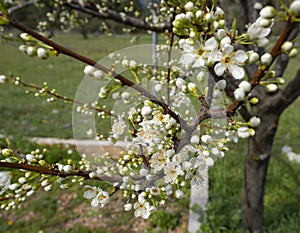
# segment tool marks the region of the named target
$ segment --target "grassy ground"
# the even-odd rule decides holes
[[[8,231],[14,232],[89,232],[110,232],[144,232],[148,233],[159,232],[185,232],[186,224],[188,199],[187,197],[180,202],[169,205],[167,210],[161,210],[152,216],[149,222],[134,219],[129,214],[122,214],[121,197],[116,196],[114,202],[101,210],[92,209],[82,198],[75,187],[68,191],[39,192],[24,205],[25,209],[7,213],[0,212],[0,232]],[[282,116],[277,136],[275,140],[273,153],[268,174],[265,201],[265,220],[266,232],[274,233],[287,232],[300,232],[299,218],[300,198],[300,178],[299,173],[300,165],[289,162],[280,150],[283,145],[291,145],[296,152],[300,153],[299,141],[300,137],[299,129],[300,101],[299,99]],[[72,137],[71,120],[71,112],[72,106],[57,102],[49,104],[31,94],[25,95],[22,87],[17,88],[6,84],[0,86],[0,134],[7,136],[11,134],[14,146],[28,152],[35,146],[23,140],[21,136],[43,136],[67,138]],[[223,160],[217,161],[215,166],[210,170],[210,185],[208,211],[204,228],[207,233],[228,232],[239,233],[244,232],[241,228],[241,190],[245,144],[231,145],[232,150]],[[28,82],[34,82],[41,85],[46,80],[50,87],[56,87],[58,91],[68,96],[73,97],[83,77],[83,64],[62,56],[45,61],[35,58],[31,59],[17,51],[17,44],[0,44],[0,73],[19,75]],[[78,35],[68,35],[66,36],[56,36],[56,40],[97,60],[101,59],[109,53],[130,45],[127,37],[101,37],[84,40]],[[66,149],[58,147],[49,147],[49,157],[58,156],[58,160],[67,156]],[[150,38],[144,38],[140,41],[150,42]],[[293,67],[289,77],[296,73]],[[297,60],[290,66],[297,67]]]

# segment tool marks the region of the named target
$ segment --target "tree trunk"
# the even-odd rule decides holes
[[[263,232],[263,221],[264,203],[263,199],[268,165],[272,147],[275,134],[277,129],[279,117],[274,114],[265,114],[262,119],[261,125],[257,128],[255,136],[249,138],[246,157],[244,170],[243,191],[242,212],[243,224],[245,228],[252,232]]]

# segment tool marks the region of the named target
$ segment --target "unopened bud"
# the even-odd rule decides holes
[[[267,92],[268,92],[272,93],[277,91],[278,90],[278,86],[277,85],[272,83],[273,84],[268,84],[266,87]]]
[[[241,88],[237,88],[234,92],[234,96],[236,100],[241,101],[245,99],[245,93],[243,89]]]
[[[274,7],[271,6],[267,6],[263,8],[263,10],[262,8],[260,12],[260,16],[267,19],[271,19],[275,17],[276,15],[276,11]]]
[[[297,56],[298,54],[298,49],[297,48],[293,48],[293,50],[292,48],[288,55],[290,58],[293,58]]]
[[[281,47],[281,51],[284,53],[286,53],[290,52],[293,47],[293,43],[289,41],[287,41],[283,43]]]
[[[2,152],[2,155],[6,157],[9,156],[13,155],[13,151],[11,149],[5,148],[6,149],[2,149],[1,154]]]
[[[261,63],[264,65],[270,65],[272,62],[273,58],[271,54],[270,53],[266,53],[262,55],[260,61],[261,59]]]
[[[289,8],[291,12],[293,15],[298,17],[299,15],[300,17],[300,0],[296,0],[292,2]]]

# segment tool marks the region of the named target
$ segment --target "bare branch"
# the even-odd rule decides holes
[[[9,21],[10,25],[22,31],[27,33],[35,38],[40,41],[41,41],[50,46],[59,53],[66,55],[92,66],[102,71],[107,74],[109,74],[114,78],[120,81],[122,85],[128,86],[139,92],[139,93],[147,98],[154,103],[162,107],[165,113],[170,115],[171,117],[175,119],[178,124],[180,124],[183,129],[187,127],[187,122],[176,113],[170,109],[168,105],[162,100],[158,98],[146,90],[139,84],[133,82],[123,76],[104,66],[91,59],[65,47],[34,31],[24,25],[20,23],[15,19],[9,15]]]
[[[21,3],[18,5],[12,7],[8,9],[9,14],[25,8],[30,6],[38,2],[40,0],[31,0],[33,1],[29,1],[22,3]]]
[[[103,19],[107,19],[112,20],[125,25],[132,26],[133,26],[140,29],[153,31],[160,32],[171,31],[172,27],[171,23],[166,22],[159,25],[154,25],[145,21],[131,16],[125,15],[123,15],[116,11],[110,9],[106,9],[102,11],[98,12],[97,8],[93,9],[86,6],[84,6],[84,7],[79,4],[74,3],[64,2],[64,5],[70,8],[90,15],[97,18]]]

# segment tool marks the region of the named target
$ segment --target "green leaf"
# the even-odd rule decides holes
[[[7,15],[8,14],[8,10],[2,5],[4,4],[0,2],[0,12],[1,10],[2,14]]]
[[[0,26],[7,25],[9,24],[9,21],[7,17],[2,15],[0,15]]]

